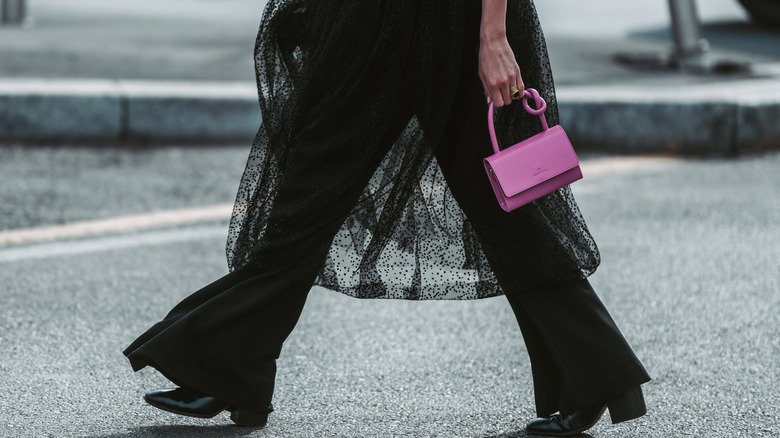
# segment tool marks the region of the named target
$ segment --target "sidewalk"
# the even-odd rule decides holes
[[[236,143],[250,142],[260,123],[253,73],[252,44],[264,2],[241,0],[214,2],[172,0],[162,4],[144,0],[125,5],[89,0],[74,0],[65,5],[55,0],[31,0],[32,27],[24,28],[0,27],[0,142]],[[559,97],[562,122],[578,148],[624,153],[677,152],[684,154],[730,155],[780,146],[780,31],[759,28],[748,22],[734,0],[699,1],[705,37],[712,43],[712,58],[727,58],[754,64],[757,74],[705,76],[668,71],[628,69],[612,61],[614,54],[624,52],[662,52],[669,47],[665,1],[643,2],[639,5],[627,5],[601,0],[582,5],[570,0],[555,0],[538,4],[548,41]]]

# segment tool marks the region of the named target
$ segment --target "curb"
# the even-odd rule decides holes
[[[81,81],[40,80],[0,80],[0,142],[54,142],[58,143],[91,142],[125,143],[178,142],[193,143],[251,141],[260,124],[260,117],[256,86],[251,83],[219,82],[162,82],[94,80]]]
[[[73,81],[51,80],[0,80],[0,142],[49,143],[99,142],[115,144],[162,143],[212,144],[250,142],[256,133],[260,120],[255,83],[244,82],[167,82],[92,80]],[[747,81],[676,86],[663,88],[655,86],[560,86],[557,90],[562,123],[572,141],[578,149],[626,154],[643,153],[674,153],[684,155],[736,155],[780,147],[780,81],[773,79],[755,79]]]
[[[671,153],[685,155],[736,155],[780,148],[780,82],[776,79],[756,79],[756,80],[662,87],[655,86],[561,87],[557,90],[562,123],[577,148],[617,153]]]

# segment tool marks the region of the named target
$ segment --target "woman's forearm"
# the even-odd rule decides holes
[[[506,32],[507,0],[482,0],[482,13],[480,29],[479,76],[488,100],[493,102],[496,108],[510,103],[513,96],[523,92],[524,86],[520,70],[511,47],[508,42]]]
[[[499,38],[504,38],[506,35],[506,16],[507,0],[482,0],[482,15],[480,29],[480,37],[482,41],[490,41]]]

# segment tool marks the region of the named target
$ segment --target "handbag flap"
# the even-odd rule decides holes
[[[554,126],[548,130],[527,139],[511,147],[485,158],[486,166],[488,166],[506,197],[512,197],[534,186],[574,168],[579,165],[579,160],[565,132],[561,126]]]

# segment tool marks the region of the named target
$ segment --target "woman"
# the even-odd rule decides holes
[[[156,407],[183,415],[210,417],[228,409],[237,425],[263,426],[271,410],[276,364],[283,342],[296,324],[313,283],[360,298],[471,299],[505,294],[517,318],[531,359],[538,416],[527,426],[528,432],[557,436],[576,434],[593,426],[608,406],[614,423],[634,418],[646,413],[640,385],[650,379],[586,280],[599,264],[599,252],[567,187],[508,214],[499,209],[480,161],[492,151],[486,125],[485,95],[499,108],[496,125],[501,144],[511,144],[539,132],[538,120],[506,105],[528,84],[539,90],[548,103],[548,122],[557,124],[557,108],[545,44],[531,0],[394,0],[270,0],[265,11],[256,46],[256,66],[263,124],[255,140],[240,187],[230,227],[227,252],[232,272],[188,297],[124,351],[135,370],[152,365],[180,388],[147,393],[146,400]]]

